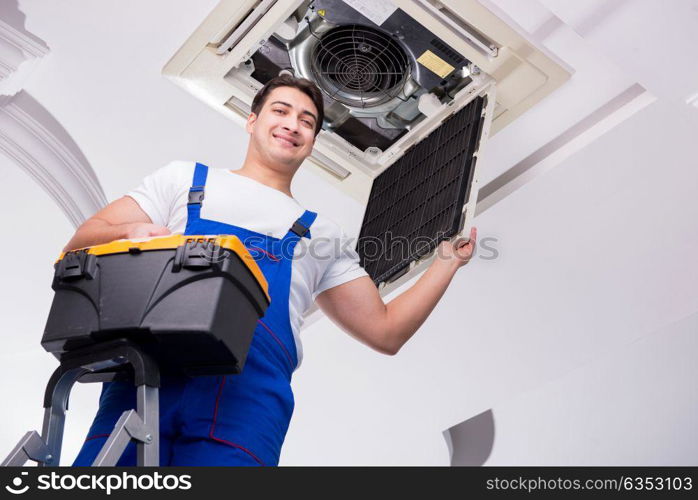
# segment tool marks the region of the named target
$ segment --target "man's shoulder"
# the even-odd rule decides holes
[[[162,182],[174,182],[181,181],[185,179],[190,180],[196,164],[194,161],[182,160],[173,160],[163,165],[151,172],[148,176],[150,179]]]
[[[186,174],[192,173],[197,163],[196,161],[188,160],[173,160],[163,166],[159,170],[165,175],[178,176],[182,176]]]
[[[338,238],[342,236],[344,232],[341,226],[334,220],[318,212],[311,210],[317,214],[314,222],[311,227],[311,234],[314,228],[316,233],[326,237],[331,237]]]

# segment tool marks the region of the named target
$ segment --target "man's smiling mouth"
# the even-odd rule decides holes
[[[283,137],[277,136],[276,134],[272,134],[274,138],[275,138],[284,144],[295,147],[298,147],[299,144]]]

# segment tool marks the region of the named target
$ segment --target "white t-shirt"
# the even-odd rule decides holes
[[[299,334],[303,321],[303,315],[321,292],[368,274],[359,264],[359,257],[354,248],[356,242],[348,237],[338,223],[318,214],[310,229],[311,239],[303,236],[295,246],[290,289],[289,314],[298,355],[298,367],[302,359],[302,346]],[[295,220],[303,214],[304,209],[294,198],[248,177],[223,169],[209,168],[201,212],[202,218],[238,226],[281,239],[287,232]],[[184,234],[187,220],[188,191],[192,184],[195,161],[173,161],[144,178],[140,185],[126,194],[135,200],[155,224],[165,226],[173,233]]]

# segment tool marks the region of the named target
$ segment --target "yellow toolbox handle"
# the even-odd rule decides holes
[[[172,249],[182,246],[191,241],[211,242],[221,248],[230,250],[236,254],[252,273],[264,291],[267,298],[271,301],[268,291],[268,284],[266,278],[250,253],[237,236],[233,235],[187,235],[176,234],[160,237],[133,239],[120,239],[108,243],[76,249],[61,253],[56,263],[63,259],[67,253],[84,251],[88,254],[99,255],[140,252],[145,251]]]

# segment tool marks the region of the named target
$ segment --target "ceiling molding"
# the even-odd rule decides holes
[[[0,95],[0,151],[22,169],[43,188],[62,210],[76,228],[90,216],[106,205],[106,198],[95,173],[75,142],[53,116],[26,92],[22,91],[12,97]]]
[[[635,83],[544,145],[479,189],[475,217],[537,177],[563,162],[567,158],[582,149],[617,125],[629,118],[656,100],[656,97],[649,92],[639,83]]]
[[[4,79],[16,71],[23,62],[30,59],[42,57],[49,52],[49,48],[42,40],[27,32],[24,32],[17,29],[0,19],[0,80]]]

